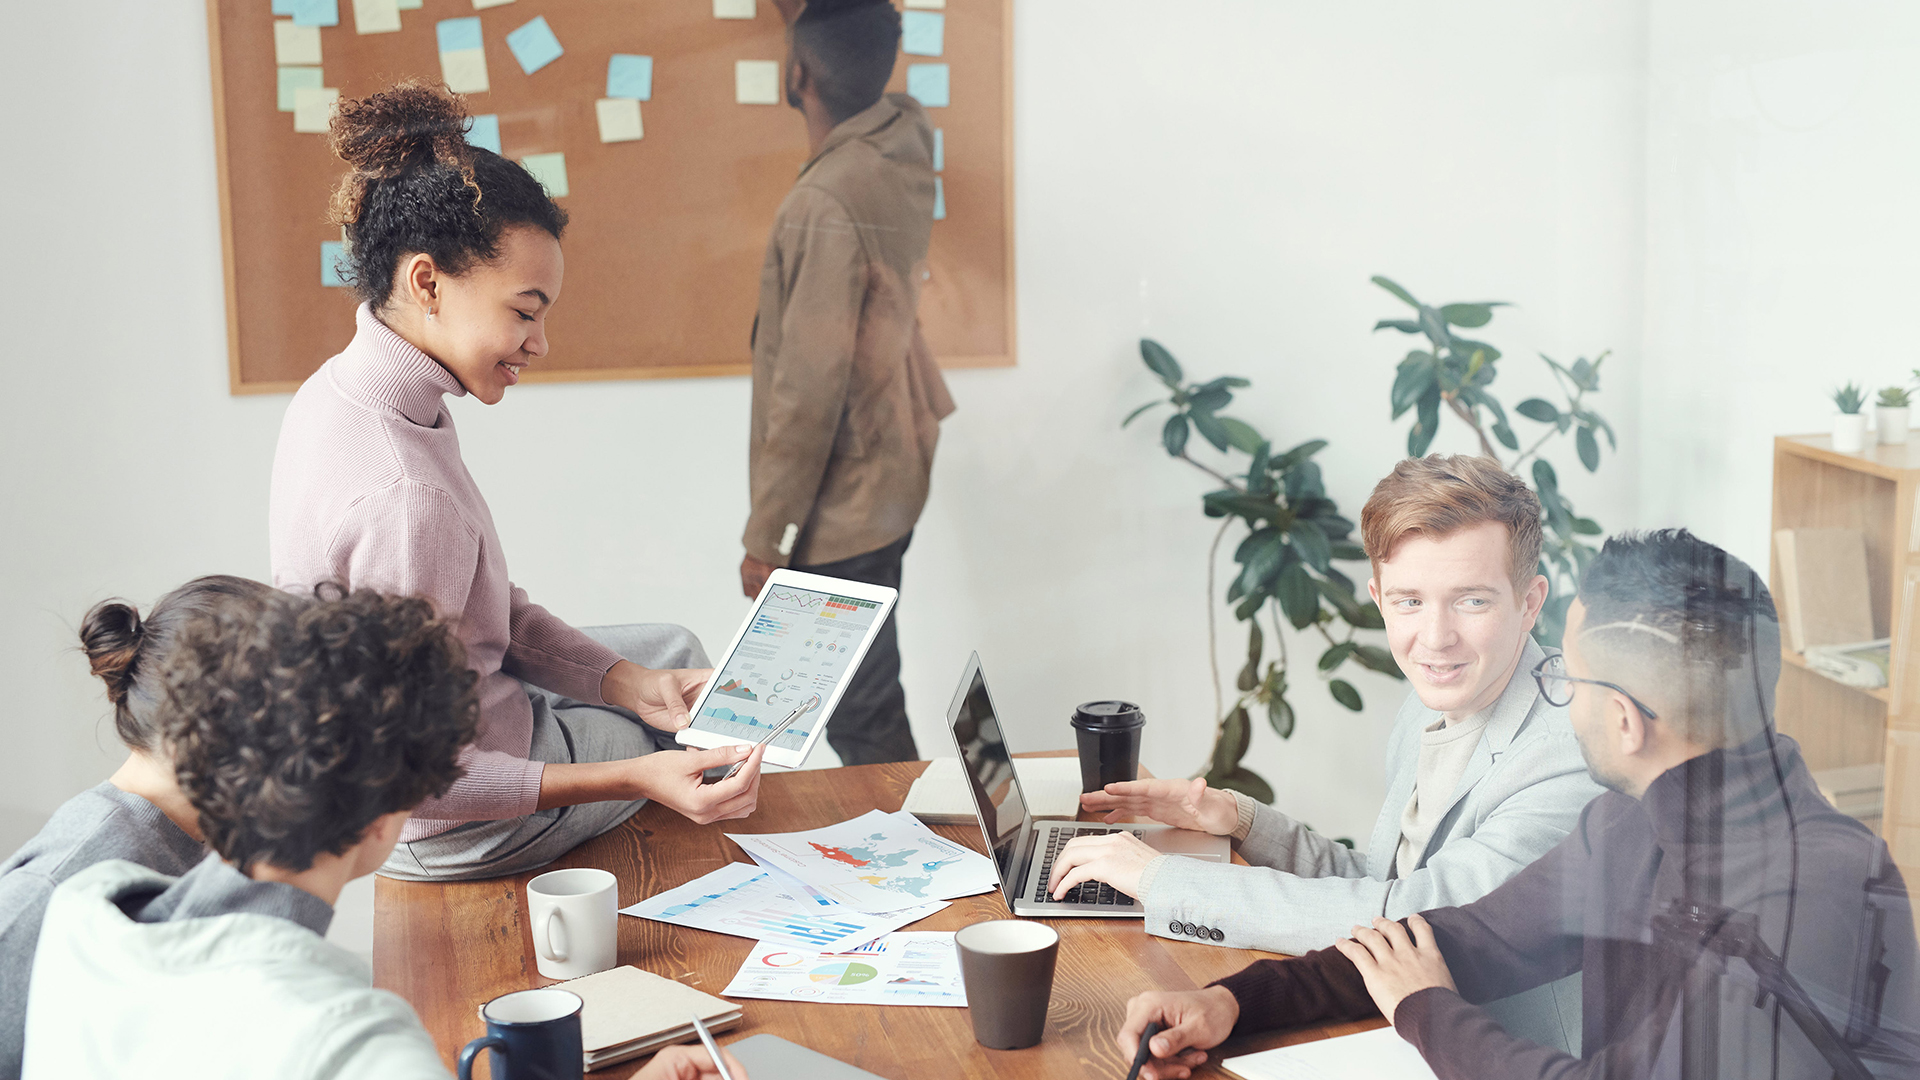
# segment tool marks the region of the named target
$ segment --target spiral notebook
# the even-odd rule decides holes
[[[697,1013],[712,1032],[721,1032],[738,1025],[743,1015],[738,1005],[636,967],[622,966],[554,985],[572,992],[583,1000],[581,1019],[584,1069],[588,1071],[619,1063],[675,1043],[692,1042],[698,1038],[690,1018]]]

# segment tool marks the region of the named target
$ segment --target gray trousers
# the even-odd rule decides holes
[[[467,822],[445,832],[398,846],[378,873],[388,877],[414,881],[452,881],[508,876],[541,866],[624,822],[646,803],[640,800],[588,803],[540,810],[520,818]],[[628,710],[584,703],[523,683],[534,713],[530,759],[550,763],[591,763],[628,759],[676,746],[672,734],[649,727]],[[711,663],[695,634],[674,624],[633,624],[586,628],[581,631],[632,662],[651,668],[707,667]]]

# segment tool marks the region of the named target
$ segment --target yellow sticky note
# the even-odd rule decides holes
[[[420,10],[423,6],[424,0],[396,0],[396,7],[400,10]]]
[[[551,198],[566,197],[569,193],[564,153],[555,152],[525,156],[521,159],[521,163],[545,189]]]
[[[781,99],[781,67],[778,61],[741,60],[736,62],[736,102],[743,104],[779,104]]]
[[[514,2],[514,0],[472,0],[474,10],[483,10]]]
[[[302,133],[327,133],[340,92],[337,88],[303,88],[294,90],[294,131]]]
[[[643,136],[642,114],[639,100],[608,98],[597,100],[595,105],[601,142],[606,143],[641,140]]]
[[[463,49],[440,53],[443,80],[449,89],[456,93],[476,93],[490,90],[484,49]]]
[[[320,30],[319,26],[299,26],[290,19],[274,21],[275,56],[277,65],[320,65],[322,61]]]
[[[367,34],[397,32],[401,27],[397,0],[353,0],[352,4],[357,34]]]
[[[754,19],[757,13],[755,0],[713,0],[713,17],[723,19]]]

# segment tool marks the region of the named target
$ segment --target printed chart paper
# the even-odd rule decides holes
[[[970,849],[939,837],[910,814],[877,811],[825,828],[785,834],[726,834],[759,862],[794,876],[838,902],[863,911],[876,913],[986,892],[999,887],[993,862]]]
[[[770,941],[760,941],[723,993],[726,997],[751,998],[845,1004],[965,1007],[966,1001],[953,933],[907,931],[888,934],[857,948],[833,952],[797,951]]]
[[[623,914],[740,937],[758,939],[764,944],[786,949],[811,950],[855,947],[946,908],[945,902],[919,905],[877,916],[850,909],[779,873],[744,863],[731,863],[692,882],[622,909]]]

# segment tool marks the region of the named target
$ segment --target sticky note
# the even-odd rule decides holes
[[[937,57],[943,55],[944,15],[925,11],[907,11],[902,13],[902,27],[901,48],[905,54]]]
[[[556,152],[525,156],[520,163],[542,184],[551,198],[566,197],[569,193],[564,153]]]
[[[294,12],[295,0],[271,0],[271,13],[276,16],[291,16]]]
[[[473,8],[476,10],[483,10],[514,2],[514,0],[473,0]]]
[[[440,57],[443,81],[452,92],[465,94],[488,92],[490,88],[484,49],[470,49],[450,52],[441,52]]]
[[[945,9],[945,0],[905,0],[905,7],[909,9]]]
[[[743,104],[780,104],[781,65],[778,61],[741,60],[736,62],[736,102]]]
[[[907,92],[925,107],[944,107],[950,105],[950,85],[949,66],[945,64],[916,64],[908,66]]]
[[[506,39],[508,46],[527,74],[532,74],[557,59],[563,54],[563,50],[545,18],[541,16],[507,34]]]
[[[713,13],[715,18],[724,19],[754,19],[757,13],[755,0],[713,0]]]
[[[436,25],[437,46],[440,53],[484,49],[481,27],[481,20],[477,17],[440,20]]]
[[[944,168],[944,134],[942,128],[935,128],[933,134],[933,171],[942,172]]]
[[[346,245],[339,241],[322,241],[321,246],[321,284],[326,287],[346,287],[350,284],[343,275],[349,269],[346,259]]]
[[[499,118],[497,114],[473,115],[471,126],[465,134],[465,141],[473,146],[487,149],[496,154],[502,153],[500,138]]]
[[[939,177],[935,177],[935,199],[933,213],[933,220],[944,220],[947,216],[943,179]]]
[[[640,101],[649,101],[651,97],[653,62],[652,56],[615,53],[609,60],[606,94],[607,98],[628,98]]]
[[[352,0],[356,32],[363,35],[367,34],[397,32],[401,27],[397,0]]]
[[[396,7],[400,10],[417,10],[423,7],[424,0],[396,0]]]
[[[277,109],[283,112],[295,112],[294,94],[296,90],[303,88],[321,88],[324,81],[321,67],[278,67],[277,72]]]
[[[643,136],[642,116],[639,101],[629,98],[607,98],[596,101],[596,112],[601,142],[606,143],[640,140]]]
[[[294,92],[294,131],[302,133],[325,134],[328,130],[340,92],[335,88],[317,88],[301,87]]]
[[[318,65],[322,63],[319,27],[303,27],[289,20],[276,20],[274,24],[275,58],[277,65]]]
[[[338,0],[294,0],[291,14],[294,22],[300,26],[327,27],[337,26],[339,22]]]

